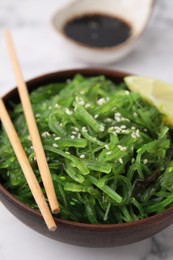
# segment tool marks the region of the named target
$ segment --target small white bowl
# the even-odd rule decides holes
[[[118,61],[120,59],[126,55],[134,47],[136,42],[140,36],[143,32],[149,20],[155,1],[156,0],[120,0],[75,0],[70,3],[57,11],[53,17],[52,21],[54,29],[58,34],[62,36],[67,46],[67,49],[71,51],[75,56],[87,62],[95,64],[106,64]],[[84,15],[100,13],[99,14],[112,16],[122,20],[126,22],[131,26],[132,30],[131,34],[127,40],[120,44],[113,47],[100,48],[87,46],[76,41],[67,36],[64,32],[64,27],[67,22],[77,17]]]

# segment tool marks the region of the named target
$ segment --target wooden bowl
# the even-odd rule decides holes
[[[173,206],[161,213],[135,222],[119,224],[90,224],[78,223],[55,218],[58,227],[55,232],[49,232],[39,211],[32,209],[14,197],[8,190],[4,188],[2,182],[0,185],[0,200],[9,211],[16,217],[28,226],[34,230],[50,238],[61,242],[79,246],[92,247],[109,247],[127,245],[150,237],[161,231],[173,223]],[[68,79],[72,77],[77,73],[80,73],[86,76],[91,76],[103,74],[115,82],[121,82],[124,76],[128,74],[121,72],[98,69],[76,69],[74,70],[62,71],[49,74],[38,77],[27,82],[27,85],[30,90],[34,89],[41,85],[47,84],[53,82],[60,82]],[[3,97],[4,101],[18,99],[17,89],[16,88]]]

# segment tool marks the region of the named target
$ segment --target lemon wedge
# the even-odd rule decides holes
[[[140,94],[143,98],[144,99],[151,104],[153,104],[161,113],[165,115],[164,119],[163,120],[168,124],[173,127],[173,85],[170,84],[165,82],[158,79],[149,78],[145,77],[137,76],[128,76],[124,78],[124,80],[127,86],[132,92],[136,92]]]

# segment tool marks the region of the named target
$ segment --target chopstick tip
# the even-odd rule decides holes
[[[58,226],[54,225],[50,227],[49,226],[49,231],[53,232],[56,231],[57,227]]]
[[[60,209],[61,208],[57,207],[53,209],[52,208],[52,213],[55,214],[59,214],[60,213]]]

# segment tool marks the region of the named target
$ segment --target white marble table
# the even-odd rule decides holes
[[[50,21],[52,15],[58,7],[70,0],[22,0],[0,0],[0,31],[1,35],[0,40],[0,94],[4,94],[15,85],[15,82],[4,41],[2,37],[2,33],[5,28],[11,28],[24,75],[26,80],[44,73],[73,67],[86,67],[88,65],[78,60],[64,48],[62,41],[55,34],[51,27]],[[64,260],[83,260],[87,259],[112,260],[150,260],[173,259],[173,226],[171,226],[159,234],[151,238],[138,243],[118,248],[100,249],[94,249],[72,246],[60,243],[46,238],[28,228],[20,222],[7,211],[1,203],[0,206],[0,260],[29,260],[33,259],[44,260],[50,259],[55,260],[59,259]],[[173,1],[169,0],[157,0],[157,4],[147,30],[141,38],[136,47],[127,57],[115,64],[105,67],[114,69],[156,77],[165,80],[169,82],[173,82],[173,35],[172,31],[173,25]]]

